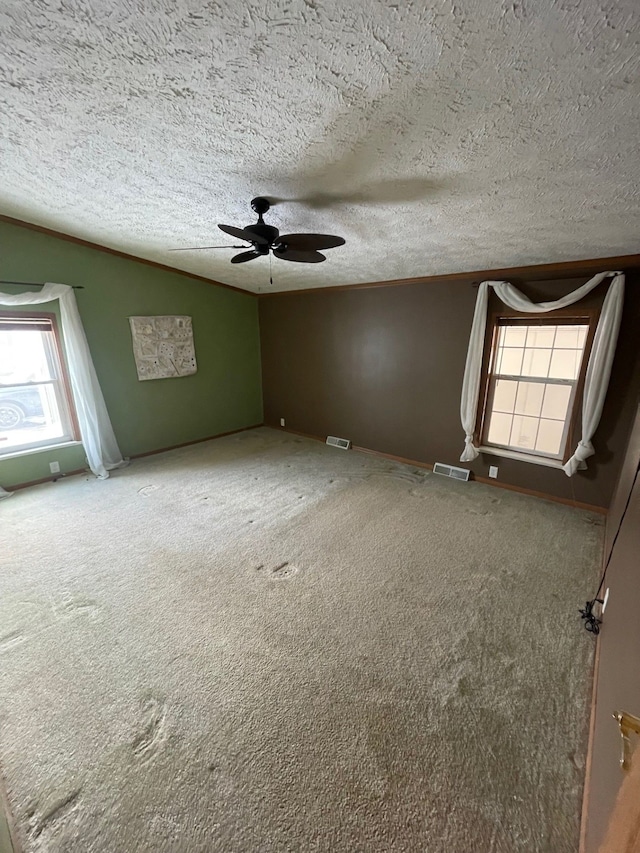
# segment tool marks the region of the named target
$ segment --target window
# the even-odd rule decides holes
[[[77,430],[66,373],[64,368],[54,314],[0,314],[0,456],[77,439]]]
[[[533,319],[520,316],[495,317],[492,325],[483,409],[481,413],[481,445],[487,449],[505,450],[531,459],[566,461],[572,430],[595,320],[592,316]]]

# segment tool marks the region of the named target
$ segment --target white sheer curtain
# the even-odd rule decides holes
[[[0,305],[18,307],[40,304],[56,300],[60,300],[62,328],[73,397],[77,415],[81,438],[91,471],[100,479],[107,479],[109,471],[127,464],[118,447],[95,370],[77,306],[73,288],[64,284],[46,283],[40,292],[30,291],[19,294],[0,293]],[[0,489],[0,498],[7,497],[8,493]]]
[[[545,313],[576,303],[596,287],[607,277],[613,278],[605,298],[596,330],[587,368],[582,404],[582,436],[573,455],[562,468],[569,477],[578,470],[587,468],[585,460],[595,452],[591,440],[598,426],[608,386],[618,335],[624,298],[624,273],[617,271],[608,271],[596,275],[586,283],[571,293],[553,302],[533,303],[510,283],[487,281],[480,285],[475,308],[463,381],[461,404],[461,420],[465,435],[465,447],[459,461],[470,462],[480,454],[473,444],[481,380],[482,360],[485,337],[489,286],[493,287],[500,299],[511,308],[525,313]]]

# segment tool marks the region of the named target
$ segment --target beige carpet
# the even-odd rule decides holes
[[[139,461],[103,483],[83,476],[19,492],[0,504],[0,763],[25,851],[77,853],[251,853],[257,851],[426,851],[430,853],[576,853],[584,763],[593,640],[582,628],[576,609],[593,589],[602,543],[602,520],[591,514],[474,483],[458,483],[427,472],[263,428]]]

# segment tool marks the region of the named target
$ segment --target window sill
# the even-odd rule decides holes
[[[36,447],[21,449],[12,452],[4,453],[6,454],[0,453],[0,462],[6,459],[11,459],[15,458],[69,447],[80,446],[82,445],[82,441],[72,440],[70,441],[64,441],[54,444]]]
[[[562,461],[558,459],[552,459],[530,454],[494,447],[480,446],[478,449],[480,453],[484,453],[496,456],[507,458],[557,469],[562,469],[563,465]]]

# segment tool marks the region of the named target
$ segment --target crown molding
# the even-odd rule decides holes
[[[629,255],[545,264],[466,272],[343,285],[298,289],[259,294],[259,299],[314,293],[336,292],[385,287],[403,286],[417,284],[453,283],[468,284],[478,284],[482,281],[491,280],[521,279],[529,282],[590,276],[602,271],[620,269],[625,271],[640,270],[640,254]]]

